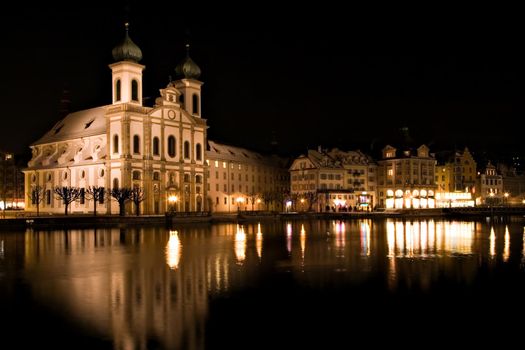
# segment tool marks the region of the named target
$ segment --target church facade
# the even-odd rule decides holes
[[[105,187],[107,193],[97,204],[97,212],[115,214],[119,212],[118,203],[110,199],[109,192],[110,188],[141,188],[146,196],[140,207],[141,214],[162,214],[169,210],[180,211],[209,211],[207,201],[207,163],[205,157],[207,124],[201,113],[201,91],[200,70],[188,54],[181,64],[176,67],[177,79],[162,89],[153,107],[144,107],[142,99],[142,81],[144,66],[139,63],[142,58],[142,50],[129,38],[127,25],[123,42],[112,50],[114,61],[110,66],[112,74],[112,104],[70,113],[41,138],[31,145],[32,157],[25,171],[26,210],[35,211],[38,203],[41,212],[64,213],[64,203],[53,194],[54,187],[72,186],[83,189],[81,198],[70,205],[70,213],[87,213],[93,211],[93,202],[87,198],[85,191],[91,186]],[[42,202],[36,203],[31,193],[37,189],[42,189]],[[133,208],[128,205],[125,212],[130,213]]]

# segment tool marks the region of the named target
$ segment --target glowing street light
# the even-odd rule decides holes
[[[173,194],[168,196],[169,210],[173,212],[174,211],[175,211],[177,200],[178,202],[178,197],[175,195]]]

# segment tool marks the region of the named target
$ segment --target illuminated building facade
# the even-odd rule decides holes
[[[86,189],[91,186],[98,186],[106,189],[139,187],[143,189],[146,197],[141,206],[142,214],[161,214],[168,210],[183,211],[206,211],[206,175],[205,150],[207,125],[201,114],[201,94],[200,69],[188,55],[175,70],[179,79],[170,83],[162,89],[153,107],[144,107],[142,94],[144,65],[139,64],[142,54],[141,49],[130,40],[127,28],[124,41],[112,50],[115,62],[109,66],[112,72],[112,104],[70,113],[41,138],[31,145],[32,157],[25,172],[25,181],[27,210],[34,211],[36,206],[29,199],[29,193],[38,186],[44,189],[45,199],[40,207],[43,212],[63,212],[63,203],[53,196],[53,187],[71,186]],[[71,205],[71,212],[85,213],[92,211],[93,203],[83,197]],[[118,204],[107,196],[99,204],[100,212],[118,213]],[[168,198],[177,199],[168,204]],[[127,212],[132,209],[128,205]]]
[[[343,151],[336,149],[325,151],[320,148],[316,150],[308,150],[307,155],[302,155],[295,159],[290,168],[291,190],[292,197],[295,201],[293,209],[300,210],[313,209],[319,211],[340,211],[367,210],[374,207],[376,202],[376,180],[375,176],[377,166],[371,157],[359,151]]]
[[[465,207],[474,206],[474,199],[476,179],[476,162],[467,148],[462,152],[456,151],[451,154],[445,155],[441,165],[437,165],[435,173],[436,191],[436,207]]]
[[[435,193],[436,189],[435,180],[435,169],[436,161],[434,155],[430,154],[429,149],[426,145],[422,145],[415,150],[411,148],[398,149],[388,144],[382,151],[382,160],[378,161],[377,179],[378,185],[379,203],[379,207],[391,209],[416,208],[435,208]]]
[[[283,210],[284,197],[289,191],[289,176],[286,166],[286,160],[275,156],[267,156],[242,148],[222,144],[212,141],[208,141],[208,147],[206,151],[206,158],[209,165],[208,188],[210,210],[216,212],[228,212],[264,210]]]
[[[483,173],[478,176],[476,186],[476,204],[482,204],[489,205],[502,204],[505,200],[505,196],[503,190],[503,181],[502,176],[498,174],[495,166],[489,161]]]
[[[18,165],[14,155],[11,153],[0,151],[0,210],[9,209],[24,209],[24,178],[21,169]]]
[[[435,178],[438,192],[468,192],[473,193],[476,181],[476,162],[467,148],[462,152],[455,151],[453,155],[448,156],[441,165],[437,165],[436,168]]]

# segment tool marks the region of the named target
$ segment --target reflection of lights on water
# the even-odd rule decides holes
[[[505,226],[504,244],[503,259],[505,262],[508,261],[510,254],[510,235],[508,227],[508,225]]]
[[[237,231],[235,237],[235,251],[236,257],[238,262],[241,263],[245,260],[246,248],[246,235],[244,231],[244,227],[241,225],[242,226],[237,225]]]
[[[305,246],[306,240],[306,233],[304,228],[304,224],[301,224],[300,237],[300,241],[301,249],[302,259],[304,259]]]
[[[386,225],[387,227],[387,235],[388,253],[388,257],[395,257],[395,224],[392,220],[388,220]]]
[[[0,258],[3,259],[5,254],[4,247],[4,241],[2,241],[4,240],[0,241]]]
[[[491,257],[494,257],[496,255],[495,248],[495,234],[494,227],[491,227],[491,232],[489,237],[490,245],[489,253]]]
[[[523,232],[523,236],[522,241],[523,239],[522,257],[522,262],[525,262],[525,227],[524,225]]]
[[[289,222],[287,225],[287,249],[288,253],[291,253],[292,241],[292,226]]]
[[[360,225],[361,246],[361,254],[363,255],[370,256],[370,226],[368,222],[362,222]]]
[[[170,231],[170,236],[166,246],[166,258],[168,266],[172,269],[178,268],[179,263],[181,256],[182,249],[182,245],[178,236],[178,231]]]
[[[336,224],[335,222],[335,229],[336,237],[335,244],[337,248],[344,248],[345,244],[346,232],[345,224],[346,223],[342,222],[341,223],[337,222]],[[339,252],[342,253],[342,251]]]
[[[434,223],[434,221],[405,223],[401,222],[388,221],[386,226],[387,234],[387,240],[389,256],[417,257],[425,257],[429,254],[435,254],[435,248],[440,253],[448,252],[466,254],[471,254],[474,237],[475,228],[474,223],[464,222],[456,222]]]
[[[263,235],[261,231],[260,223],[257,224],[256,243],[256,249],[258,257],[261,258],[262,256],[262,249]]]

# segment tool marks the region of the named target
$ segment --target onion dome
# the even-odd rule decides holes
[[[126,61],[139,62],[142,58],[142,52],[140,48],[131,40],[128,33],[129,29],[129,23],[125,23],[125,37],[123,41],[112,50],[112,55],[116,62],[122,61]]]
[[[186,58],[175,68],[176,76],[183,77],[187,79],[193,79],[197,80],[201,74],[201,70],[197,64],[191,59],[189,55],[189,51],[190,45],[186,43]]]

